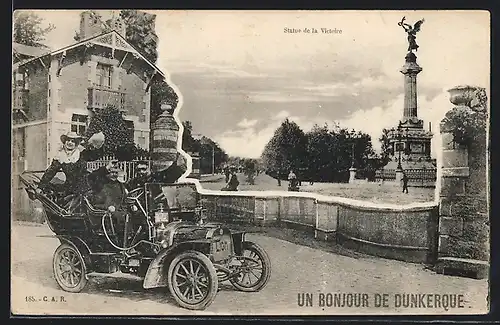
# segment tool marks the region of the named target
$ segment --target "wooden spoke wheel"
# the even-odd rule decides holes
[[[216,270],[209,258],[200,252],[194,251],[186,251],[173,259],[168,270],[168,285],[171,293],[176,301],[181,307],[193,310],[202,310],[208,307],[214,300],[218,290],[218,280]]]
[[[55,279],[58,284],[64,291],[71,292],[79,292],[84,289],[88,281],[86,277],[86,269],[85,264],[80,254],[73,246],[63,242],[55,251],[53,259],[53,271]]]
[[[236,258],[241,261],[240,272],[237,276],[231,278],[230,281],[234,287],[241,291],[250,292],[255,292],[260,290],[266,286],[271,276],[271,264],[269,256],[262,247],[252,242],[245,241],[243,245],[242,255]]]

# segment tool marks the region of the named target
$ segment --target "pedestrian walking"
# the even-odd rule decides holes
[[[408,193],[408,179],[407,175],[403,170],[403,175],[402,179],[403,183],[403,193]]]

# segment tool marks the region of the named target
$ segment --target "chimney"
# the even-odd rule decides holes
[[[101,20],[94,13],[90,11],[85,11],[80,14],[80,31],[79,35],[81,40],[83,40],[99,35],[103,33],[103,24]]]
[[[429,122],[429,132],[433,131],[432,130],[431,126],[431,122]]]

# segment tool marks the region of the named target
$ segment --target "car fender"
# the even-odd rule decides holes
[[[166,287],[168,284],[167,273],[170,262],[177,255],[185,251],[192,250],[199,251],[204,254],[208,255],[210,251],[210,246],[213,240],[207,239],[201,239],[197,240],[185,241],[166,248],[162,249],[150,264],[144,278],[143,285],[144,289],[149,289],[159,287]]]
[[[67,243],[75,248],[80,258],[84,261],[87,274],[93,271],[91,259],[90,257],[91,253],[90,249],[86,243],[80,238],[76,236],[58,235],[54,235],[62,242]]]

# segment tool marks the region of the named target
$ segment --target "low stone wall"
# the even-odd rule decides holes
[[[279,195],[248,194],[243,192],[224,194],[202,190],[203,205],[206,209],[206,216],[209,220],[230,223],[247,223],[261,225],[272,225],[282,227],[290,227],[308,232],[320,240],[334,241],[346,246],[372,255],[412,262],[433,263],[437,257],[438,204],[433,202],[405,207],[384,205],[377,205],[366,202],[340,198],[326,197],[311,193],[290,194],[286,193]]]

